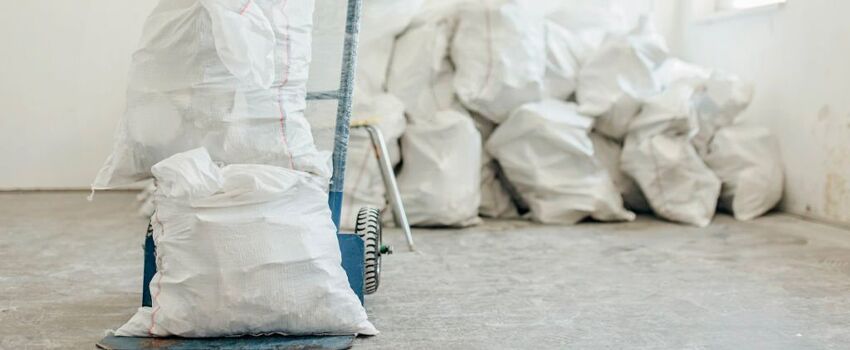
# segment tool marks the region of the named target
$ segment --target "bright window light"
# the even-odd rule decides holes
[[[728,10],[745,9],[758,7],[777,4],[785,3],[787,0],[717,0],[717,10]]]

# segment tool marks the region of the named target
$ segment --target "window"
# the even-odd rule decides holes
[[[787,3],[787,0],[692,0],[691,5],[692,17],[696,23],[701,23],[705,24],[753,15],[766,14],[779,10]]]
[[[716,5],[716,10],[721,11],[740,10],[781,4],[786,2],[786,0],[717,0]]]

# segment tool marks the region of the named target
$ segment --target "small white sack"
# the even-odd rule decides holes
[[[474,122],[482,137],[481,197],[481,204],[479,208],[479,214],[484,217],[490,218],[509,219],[519,218],[519,213],[513,197],[505,185],[504,175],[498,162],[484,149],[487,141],[495,130],[496,126],[494,123],[478,115],[473,115]]]
[[[340,249],[327,201],[327,179],[285,168],[263,165],[230,165],[222,169],[216,167],[204,148],[176,155],[157,164],[153,170],[158,186],[155,196],[157,208],[153,220],[153,237],[156,243],[158,271],[150,285],[153,307],[141,307],[129,322],[116,331],[116,336],[155,337],[175,336],[199,338],[266,334],[275,333],[291,335],[332,334],[377,334],[376,330],[368,320],[364,309],[350,287],[341,263]]]
[[[689,84],[693,86],[701,86],[711,77],[712,71],[708,69],[689,63],[677,58],[670,57],[656,70],[654,74],[659,85],[664,89],[675,84]]]
[[[651,209],[639,187],[635,181],[622,170],[621,165],[622,145],[602,135],[595,133],[591,133],[590,136],[593,143],[596,158],[600,163],[608,172],[614,184],[622,196],[625,208],[632,211],[642,213],[650,213]]]
[[[367,131],[363,129],[353,128],[351,132],[347,153],[346,174],[343,202],[341,213],[341,228],[350,230],[355,228],[357,212],[364,207],[374,208],[382,211],[387,208],[386,187],[384,183],[376,154],[376,150]],[[403,103],[394,96],[387,94],[383,94],[371,99],[362,99],[357,102],[353,110],[353,118],[357,121],[374,122],[383,135],[387,144],[390,160],[393,165],[397,165],[401,160],[399,141],[406,128],[406,122]]]
[[[640,110],[642,97],[654,94],[661,90],[653,74],[655,70],[667,57],[667,48],[663,38],[659,36],[646,18],[642,18],[640,25],[626,35],[609,35],[598,50],[580,70],[577,94],[581,114],[599,117],[594,129],[599,133],[616,140],[621,141],[626,135],[630,123]]]
[[[665,88],[685,85],[692,86],[695,91],[694,95],[689,99],[694,111],[699,128],[693,139],[693,143],[700,155],[705,156],[711,141],[717,131],[721,128],[733,125],[738,119],[741,113],[749,106],[754,94],[754,88],[752,84],[736,76],[714,71],[691,64],[675,58],[670,58],[654,73],[660,85]]]
[[[410,224],[417,226],[441,226],[462,227],[479,223],[478,212],[481,199],[480,186],[481,156],[482,152],[481,137],[472,120],[468,115],[454,110],[449,110],[436,113],[432,120],[412,123],[408,125],[408,130],[402,138],[402,148],[404,164],[398,177],[400,191]]]
[[[581,46],[575,47],[573,53],[581,64],[585,63],[599,48],[607,35],[620,35],[626,33],[634,23],[629,24],[626,15],[621,7],[604,1],[594,0],[558,0],[559,6],[548,13],[547,18],[551,21],[567,29],[579,39]]]
[[[761,127],[741,126],[737,125],[720,129],[714,137],[705,160],[708,166],[719,176],[723,183],[723,187],[720,199],[720,208],[732,212],[738,220],[750,220],[763,215],[775,207],[783,196],[784,175],[778,143],[769,130]]]
[[[504,122],[512,111],[525,103],[538,101],[542,98],[544,77],[546,70],[545,23],[544,17],[524,1],[516,0],[507,1],[485,1],[486,4],[469,4],[460,10],[458,27],[452,44],[451,55],[456,68],[454,83],[459,98],[467,108],[480,114],[498,124]]]
[[[127,96],[127,109],[117,131],[114,150],[94,182],[93,189],[103,189],[129,184],[151,177],[150,168],[171,155],[204,146],[216,161],[227,163],[269,164],[306,171],[322,176],[330,174],[329,153],[316,150],[309,124],[304,117],[306,85],[311,57],[313,0],[286,3],[282,0],[243,3],[221,0],[172,1],[162,0],[148,19],[143,32],[140,48],[133,57]]]
[[[512,114],[508,121],[498,127],[487,143],[487,149],[501,164],[507,177],[530,207],[532,220],[549,224],[574,224],[588,217],[601,221],[630,221],[636,218],[634,214],[624,209],[621,197],[604,167],[594,157],[593,143],[588,135],[594,119],[578,114],[576,105],[556,100],[545,100],[541,102],[524,105]]]
[[[389,92],[398,97],[403,101],[406,107],[406,113],[411,120],[424,120],[431,119],[437,112],[451,108],[458,103],[453,85],[454,69],[448,56],[451,35],[455,27],[455,22],[449,17],[434,20],[408,30],[397,40],[395,53],[392,60],[387,86]]]
[[[579,69],[579,62],[573,53],[574,48],[580,44],[580,40],[570,32],[564,28],[548,20],[545,27],[546,31],[546,41],[547,63],[546,72],[544,82],[544,95],[549,98],[562,100],[566,100],[572,96],[576,89]]]
[[[732,125],[738,120],[740,115],[750,104],[754,95],[754,86],[738,77],[733,75],[715,72],[694,95],[694,104],[700,129],[694,138],[693,142],[699,154],[704,155],[708,150],[709,145],[716,132],[721,128]]]
[[[516,219],[520,217],[516,204],[514,202],[511,194],[505,186],[503,182],[500,164],[485,151],[482,157],[481,178],[481,204],[479,208],[479,214],[483,217],[501,219]]]
[[[720,181],[701,159],[690,142],[697,128],[690,102],[690,97],[693,93],[693,87],[686,85],[677,85],[660,94],[649,99],[640,114],[631,125],[630,130],[623,149],[621,163],[622,169],[637,182],[651,207],[657,215],[668,220],[703,227],[709,225],[715,214],[721,186]]]
[[[671,221],[704,227],[710,224],[714,216],[721,187],[720,181],[702,161],[690,143],[690,138],[680,134],[663,133],[644,137],[627,137],[622,156],[622,168],[637,181],[656,215]]]
[[[358,92],[367,96],[374,96],[386,92],[387,74],[392,56],[395,49],[395,38],[404,31],[419,11],[425,0],[368,0],[363,3],[357,71],[357,80]]]

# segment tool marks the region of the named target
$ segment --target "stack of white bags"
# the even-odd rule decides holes
[[[118,336],[157,337],[213,337],[270,334],[304,335],[313,334],[376,334],[343,269],[335,228],[327,202],[330,171],[329,152],[317,151],[310,126],[304,115],[307,81],[311,55],[313,1],[268,0],[241,2],[226,0],[162,0],[146,23],[140,50],[134,56],[128,95],[128,108],[117,134],[114,151],[96,179],[94,189],[110,188],[154,177],[157,185],[152,195],[155,213],[152,218],[153,238],[156,242],[157,272],[150,286],[153,307],[142,307],[128,323],[116,331]]]
[[[389,61],[383,77],[358,77],[362,81],[386,81],[386,88],[378,93],[394,95],[404,103],[408,126],[401,138],[400,185],[411,223],[420,226],[466,226],[479,222],[478,217],[505,218],[525,217],[541,223],[572,224],[588,219],[617,222],[634,220],[636,212],[650,212],[671,221],[700,226],[709,225],[718,206],[745,221],[769,212],[781,199],[784,181],[778,151],[770,131],[740,124],[739,117],[753,99],[753,87],[735,76],[695,66],[671,57],[665,41],[643,17],[631,29],[618,9],[595,1],[574,1],[561,5],[518,0],[446,1],[412,1],[377,10],[380,1],[367,3],[365,11],[374,10],[390,18],[409,20],[404,29],[390,33],[395,42]],[[377,198],[370,205],[386,209],[386,200]]]

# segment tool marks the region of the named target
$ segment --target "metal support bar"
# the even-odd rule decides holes
[[[340,224],[340,215],[343,198],[345,165],[350,134],[350,125],[352,104],[356,71],[358,44],[358,36],[360,28],[361,0],[348,0],[346,28],[343,55],[342,70],[334,141],[333,164],[333,176],[330,184],[329,205],[332,209],[334,222],[339,230]]]
[[[373,145],[376,150],[376,155],[381,173],[388,195],[390,203],[393,209],[394,217],[396,224],[404,231],[410,251],[415,251],[414,242],[411,230],[401,197],[391,161],[389,158],[386,143],[381,131],[376,127],[372,125],[365,125],[361,127],[368,131]]]
[[[306,99],[309,100],[334,100],[339,99],[340,94],[339,91],[319,91],[315,92],[308,92]]]

